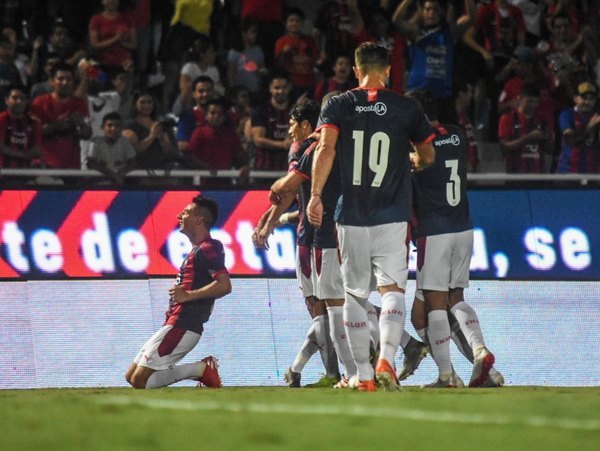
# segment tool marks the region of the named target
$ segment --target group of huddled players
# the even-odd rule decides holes
[[[270,195],[272,205],[257,224],[253,239],[256,247],[266,247],[274,227],[298,221],[297,274],[312,322],[300,351],[286,373],[285,380],[290,387],[300,387],[303,367],[313,354],[320,352],[326,372],[318,382],[307,386],[353,388],[360,391],[399,390],[399,382],[409,377],[429,352],[438,366],[439,376],[427,388],[461,387],[465,385],[453,368],[450,356],[450,341],[454,341],[463,355],[474,364],[469,387],[501,387],[504,382],[503,376],[494,368],[495,356],[487,349],[476,312],[464,299],[464,289],[468,286],[473,234],[466,189],[467,157],[467,139],[461,127],[438,123],[437,103],[428,91],[413,91],[402,97],[384,88],[390,70],[388,50],[379,45],[366,42],[357,48],[355,74],[359,82],[359,88],[325,98],[323,107],[311,101],[295,105],[290,113],[290,134],[293,139],[288,174],[272,184]],[[420,339],[412,338],[405,330],[405,291],[408,274],[408,244],[411,238],[417,249],[417,289],[410,319]],[[399,346],[405,351],[403,367],[398,375],[394,363]],[[381,294],[381,308],[373,306],[367,299],[375,288]],[[288,212],[295,199],[298,204],[298,211]],[[344,368],[342,376],[338,366],[338,358]]]

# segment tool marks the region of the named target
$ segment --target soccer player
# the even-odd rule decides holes
[[[436,136],[432,143],[435,149],[435,163],[429,167],[414,173],[414,203],[415,225],[411,231],[417,246],[417,299],[413,308],[413,317],[421,317],[421,321],[414,321],[418,333],[424,337],[424,322],[428,325],[427,335],[432,355],[439,369],[439,378],[425,387],[434,388],[463,387],[463,383],[455,372],[451,363],[449,344],[451,337],[451,329],[447,311],[448,307],[459,324],[473,350],[474,364],[469,386],[478,387],[486,383],[495,358],[485,345],[477,314],[464,300],[464,289],[469,285],[469,270],[473,244],[473,233],[466,190],[467,170],[467,138],[463,130],[456,126],[438,123],[437,101],[427,89],[409,92],[408,96],[419,101],[436,130]]]
[[[266,247],[268,238],[275,226],[291,222],[299,222],[297,234],[296,272],[308,311],[313,321],[302,346],[290,368],[286,372],[285,379],[290,388],[300,387],[302,370],[312,355],[319,349],[327,374],[319,381],[318,385],[331,386],[339,381],[339,371],[333,345],[329,338],[327,310],[324,302],[317,297],[313,261],[312,261],[314,229],[304,214],[307,198],[299,195],[299,212],[284,213],[291,205],[294,199],[295,192],[283,202],[275,193],[271,192],[271,199],[274,204],[261,218],[253,236],[254,244],[260,248]],[[302,155],[308,150],[316,147],[316,138],[311,136],[317,123],[319,112],[319,106],[314,100],[293,106],[290,112],[289,133],[293,141],[289,155],[288,176],[293,174]]]
[[[218,218],[218,205],[212,200],[199,195],[194,198],[177,217],[179,221],[179,230],[190,239],[193,247],[181,266],[175,285],[169,289],[170,300],[165,323],[143,346],[125,375],[125,379],[135,388],[157,388],[167,386],[185,379],[197,380],[209,388],[218,388],[222,386],[216,359],[210,356],[194,363],[176,365],[199,341],[203,331],[203,324],[207,322],[212,312],[215,300],[231,293],[231,284],[229,274],[225,267],[223,246],[221,242],[212,238],[209,231]]]
[[[336,352],[346,369],[345,380],[350,380],[356,373],[356,367],[349,346],[343,322],[344,291],[338,249],[337,236],[333,217],[340,190],[340,179],[335,167],[332,175],[323,189],[324,218],[320,227],[314,230],[312,249],[312,266],[314,270],[314,279],[316,283],[316,297],[319,301],[325,303],[329,324],[330,335]],[[300,198],[305,200],[309,198],[311,186],[310,181],[314,151],[317,143],[313,138],[309,138],[310,144],[298,162],[297,166],[284,177],[278,180],[272,185],[271,190],[274,194],[276,205],[260,234],[268,237],[272,232],[280,215],[291,206],[297,193],[300,192]],[[295,112],[292,110],[291,129],[294,129]],[[314,126],[317,120],[319,111],[318,106],[315,110]],[[304,209],[306,204],[303,200],[302,205]],[[305,211],[300,215],[305,218]],[[347,384],[343,383],[341,387]]]
[[[385,89],[390,70],[389,53],[385,47],[374,43],[363,43],[356,50],[354,71],[359,83],[358,88],[331,98],[322,109],[317,130],[322,132],[313,161],[311,197],[306,212],[311,222],[318,227],[323,223],[323,191],[337,157],[341,178],[341,193],[335,214],[341,253],[345,299],[343,316],[350,347],[357,367],[358,377],[357,389],[363,391],[376,391],[378,384],[386,390],[398,390],[398,384],[393,363],[404,330],[405,306],[404,294],[408,272],[406,239],[407,225],[412,210],[412,192],[409,155],[412,145],[417,149],[422,167],[434,162],[435,152],[430,142],[434,136],[432,128],[418,103]],[[383,299],[380,320],[380,353],[374,373],[369,361],[369,348],[370,336],[365,306],[374,280]]]

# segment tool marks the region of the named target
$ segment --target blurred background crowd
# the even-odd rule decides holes
[[[512,173],[600,173],[600,146],[597,95],[600,78],[600,1],[588,0],[91,0],[3,0],[0,4],[0,168],[96,169],[104,175],[91,182],[109,184],[176,183],[176,179],[152,177],[154,171],[164,169],[236,169],[237,177],[205,179],[204,183],[216,187],[253,184],[252,171],[285,171],[289,146],[289,111],[294,103],[312,99],[320,103],[328,93],[339,93],[357,86],[352,69],[354,48],[363,41],[377,41],[389,48],[392,57],[389,89],[400,93],[425,88],[438,100],[441,120],[465,127],[469,140],[469,165],[472,172],[496,170]],[[128,179],[126,174],[134,169],[146,169],[149,178]],[[497,168],[484,164],[495,151],[502,163]],[[27,179],[5,178],[2,183],[27,183]]]

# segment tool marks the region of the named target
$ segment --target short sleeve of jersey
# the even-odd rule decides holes
[[[211,239],[201,244],[200,248],[204,254],[206,259],[206,269],[213,279],[217,275],[223,272],[227,272],[225,265],[225,259],[223,246],[221,242],[217,240]]]
[[[417,102],[413,102],[414,106],[413,117],[415,121],[412,135],[409,137],[412,142],[416,144],[419,144],[427,141],[431,141],[435,136],[435,132],[427,118],[422,108]]]
[[[312,160],[313,160],[312,156],[313,152],[310,151],[311,149],[304,153],[304,154],[300,159],[296,168],[295,167],[295,172],[296,172],[303,176],[307,180],[311,178],[312,164]]]
[[[568,129],[574,129],[573,120],[573,111],[571,110],[565,110],[560,113],[559,119],[559,123],[560,131],[563,132]]]
[[[339,129],[340,128],[341,108],[341,103],[339,99],[331,98],[327,102],[321,111],[318,122],[317,126],[317,130],[327,126],[332,126]]]

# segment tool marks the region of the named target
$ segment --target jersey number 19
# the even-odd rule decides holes
[[[368,150],[369,153],[368,162],[370,170],[374,172],[375,176],[372,182],[371,186],[376,188],[380,187],[387,169],[389,156],[390,140],[389,136],[383,132],[376,132],[371,137]],[[358,130],[353,130],[354,150],[353,175],[353,185],[360,186],[362,183],[362,170],[365,135],[364,131]]]

